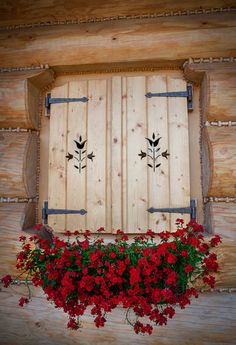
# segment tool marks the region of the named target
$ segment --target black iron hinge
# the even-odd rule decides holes
[[[190,214],[191,220],[197,219],[196,218],[196,201],[197,200],[194,199],[190,200],[190,207],[174,208],[154,208],[152,207],[147,210],[150,213],[160,212],[167,213],[175,213],[186,214]]]
[[[193,96],[192,85],[190,84],[187,85],[187,90],[185,91],[167,92],[163,92],[155,93],[149,92],[144,95],[148,98],[157,97],[186,97],[187,99],[187,104],[188,110],[193,110]]]
[[[87,97],[75,98],[51,98],[51,93],[48,93],[45,99],[45,106],[47,110],[47,114],[50,114],[50,108],[51,104],[65,103],[74,102],[81,102],[85,103],[88,102],[88,98]]]
[[[48,215],[57,214],[77,214],[84,215],[88,212],[84,209],[77,210],[61,209],[49,209],[48,206],[48,201],[45,201],[44,204],[44,206],[42,210],[42,214],[43,224],[48,224]]]

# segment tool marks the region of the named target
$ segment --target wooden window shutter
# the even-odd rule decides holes
[[[187,100],[183,97],[158,97],[148,98],[144,96],[148,92],[172,92],[186,90],[186,84],[181,75],[166,72],[153,75],[127,76],[108,76],[103,79],[73,80],[52,90],[52,97],[88,97],[88,102],[84,103],[80,102],[56,104],[51,105],[49,153],[49,173],[48,194],[49,208],[72,209],[84,209],[88,212],[85,216],[77,215],[49,215],[49,224],[57,231],[81,229],[88,229],[95,231],[100,227],[104,227],[109,232],[113,232],[119,228],[131,233],[145,232],[148,228],[158,231],[173,228],[176,218],[181,217],[188,220],[190,216],[177,214],[159,213],[150,214],[146,211],[150,207],[188,207],[190,202],[189,149]],[[146,138],[152,139],[154,134],[155,138],[161,138],[158,143],[159,153],[167,152],[170,156],[160,155],[156,162],[157,167],[154,172],[152,157],[139,155],[141,151],[148,154],[149,142]],[[75,156],[76,144],[79,140],[87,140],[84,146],[84,153],[83,168],[80,172],[75,158],[69,160],[65,157],[69,153]],[[93,159],[87,158],[89,153],[93,153]]]

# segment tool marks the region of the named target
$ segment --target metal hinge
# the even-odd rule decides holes
[[[144,95],[148,98],[157,97],[186,97],[187,99],[187,104],[188,110],[193,110],[193,96],[192,85],[190,84],[187,85],[187,90],[185,91],[167,92],[154,93],[150,92],[149,92]]]
[[[154,208],[152,207],[147,210],[150,213],[160,212],[167,213],[175,213],[186,214],[190,214],[191,220],[196,219],[196,201],[197,200],[193,199],[191,200],[190,201],[190,207],[176,208]]]
[[[44,206],[42,210],[42,216],[43,224],[48,224],[48,215],[57,214],[77,214],[84,215],[88,212],[84,209],[77,210],[61,209],[49,209],[48,206],[48,201],[44,201]]]
[[[45,106],[47,110],[47,114],[50,114],[50,108],[51,104],[65,103],[74,102],[81,102],[85,103],[88,102],[88,98],[87,97],[77,98],[51,98],[51,93],[48,93],[46,97],[45,98]]]

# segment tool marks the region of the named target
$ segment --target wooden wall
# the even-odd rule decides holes
[[[206,204],[206,223],[210,232],[220,233],[223,237],[223,245],[218,249],[221,271],[217,278],[217,289],[236,289],[236,271],[235,267],[236,247],[236,215],[235,204],[236,196],[235,173],[236,169],[235,90],[236,63],[232,59],[236,52],[235,31],[235,13],[231,11],[222,11],[189,15],[168,15],[167,17],[110,21],[78,25],[37,25],[36,20],[53,22],[54,17],[44,1],[40,13],[35,2],[22,18],[20,14],[24,7],[13,10],[10,6],[2,5],[3,13],[8,14],[11,8],[12,19],[0,19],[1,25],[27,24],[31,21],[35,23],[34,27],[26,29],[6,28],[0,31],[0,68],[5,72],[1,73],[0,90],[1,105],[0,110],[0,176],[1,180],[0,197],[0,248],[1,274],[10,273],[15,274],[14,267],[15,256],[18,249],[17,239],[20,231],[32,227],[35,221],[35,204],[36,149],[37,133],[40,129],[39,120],[40,93],[44,87],[53,81],[53,71],[57,72],[105,69],[107,65],[119,68],[128,62],[136,68],[141,65],[170,66],[179,66],[190,57],[199,58],[185,65],[185,78],[200,84],[202,92],[200,99],[202,122],[202,175],[203,193]],[[110,316],[110,320],[104,329],[98,330],[93,327],[91,317],[86,317],[82,333],[69,331],[64,327],[65,319],[63,313],[49,305],[39,291],[35,291],[36,298],[25,310],[16,307],[18,297],[22,290],[21,286],[10,290],[2,290],[0,294],[1,321],[0,326],[0,343],[4,345],[27,344],[71,344],[75,342],[81,345],[95,343],[100,344],[189,344],[194,345],[235,344],[236,298],[235,293],[221,292],[212,292],[203,295],[184,311],[179,312],[177,316],[168,326],[156,330],[151,337],[139,337],[131,333],[129,327],[123,323],[120,309]],[[119,13],[113,7],[104,12],[108,16],[114,14],[144,14],[148,10],[153,11],[153,2],[149,0],[149,7],[142,1],[142,6],[133,11],[130,1],[128,13],[121,5]],[[193,1],[184,1],[178,6],[169,1],[163,11],[191,9]],[[31,66],[49,63],[50,68],[46,70],[14,71],[21,66]],[[205,7],[232,6],[230,1],[209,1],[203,2]],[[65,18],[67,12],[62,11],[64,4],[61,0],[56,9],[55,20]],[[94,9],[94,3],[88,1],[87,9]],[[215,57],[218,62],[203,62]],[[104,2],[101,9],[109,8],[109,4]],[[78,20],[78,11],[73,13]],[[94,10],[94,16],[99,14]]]

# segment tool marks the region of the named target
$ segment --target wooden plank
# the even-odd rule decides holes
[[[208,92],[209,95],[208,100],[209,101],[205,116],[206,120],[211,121],[215,121],[219,120],[224,121],[236,121],[236,106],[235,102],[236,94],[236,63],[234,69],[223,72],[219,72],[215,71],[207,73],[209,77]]]
[[[168,124],[168,120],[167,97],[154,97],[147,100],[148,124],[148,135],[151,139],[153,132],[157,138],[161,137],[158,147],[161,148],[160,152],[169,151]],[[169,181],[169,163],[167,159],[160,157],[157,163],[161,163],[161,165],[154,173],[152,169],[148,168],[148,198],[149,202],[148,207],[153,207],[157,208],[164,207],[169,207],[170,190]],[[148,227],[156,231],[162,231],[170,228],[170,215],[168,214],[152,213],[154,214],[148,214],[149,219],[149,223]],[[147,92],[167,92],[167,79],[165,74],[163,75],[156,75],[147,77]],[[152,163],[149,158],[149,163]]]
[[[128,199],[127,195],[128,191],[128,177],[127,152],[128,135],[127,126],[127,104],[128,100],[127,95],[127,79],[126,77],[122,77],[122,129],[122,227],[126,232],[128,228]]]
[[[147,144],[145,138],[147,135],[146,100],[145,96],[146,90],[146,81],[145,77],[141,76],[139,77],[127,77],[127,149],[127,194],[128,216],[127,232],[138,232],[147,230],[148,214],[147,216],[148,196],[147,165],[141,161],[138,155],[142,147],[146,152]]]
[[[122,228],[122,183],[124,183],[123,179],[122,168],[122,78],[119,76],[112,78],[112,105],[111,112],[112,120],[111,131],[112,131],[111,135],[112,141],[111,145],[112,169],[111,167],[112,175],[112,228],[115,230]]]
[[[185,75],[187,79],[197,82],[202,82],[201,87],[202,91],[201,96],[201,107],[204,121],[236,121],[236,107],[234,102],[236,95],[236,62],[220,63],[213,63],[215,62],[206,64],[200,63],[196,64],[192,63],[185,66]],[[221,94],[223,89],[223,95]]]
[[[88,107],[87,134],[88,142],[87,149],[90,154],[92,151],[95,156],[94,160],[88,162],[87,171],[87,225],[92,231],[96,231],[98,228],[106,226],[106,179],[107,175],[106,156],[107,145],[106,128],[106,117],[107,119],[106,108],[107,84],[106,80],[88,80],[88,94],[89,98]]]
[[[50,127],[49,154],[49,167],[48,190],[48,196],[49,208],[64,209],[66,208],[66,183],[67,175],[66,167],[67,141],[67,119],[68,103],[62,103],[60,104],[55,104],[51,106]],[[66,220],[64,215],[49,215],[49,225],[56,231],[64,231],[66,226]],[[51,97],[68,97],[68,83],[52,90]]]
[[[190,187],[189,164],[189,145],[188,122],[188,116],[186,98],[176,97],[168,97],[168,104],[169,126],[169,148],[170,152],[169,161],[170,187],[170,207],[188,207],[190,203]],[[186,90],[186,82],[179,77],[175,77],[167,76],[167,87],[169,92]],[[175,222],[176,218],[182,218],[186,221],[189,221],[189,215],[171,214],[171,228],[175,229]]]
[[[10,127],[15,128],[19,127],[26,128],[37,129],[39,125],[39,113],[40,93],[43,88],[53,80],[53,72],[50,70],[37,72],[33,71],[17,72],[2,74],[0,82],[0,127],[6,128]]]
[[[67,162],[67,181],[66,192],[67,204],[65,208],[75,210],[86,209],[86,170],[82,169],[81,172],[73,166],[76,165],[76,160],[71,161]],[[83,141],[87,139],[86,127],[87,119],[87,103],[77,102],[73,103],[69,103],[68,114],[67,147],[67,151],[79,158],[75,151],[77,148],[74,140],[79,141],[80,135]],[[87,96],[87,81],[71,81],[69,84],[69,97],[81,98]],[[77,215],[67,215],[67,219],[66,228],[73,231],[77,229],[85,229],[86,220],[85,216]],[[89,164],[86,159],[87,152],[83,154],[84,158],[83,165]],[[86,143],[84,148],[86,150]]]
[[[114,21],[112,25],[108,22],[84,24],[79,26],[75,25],[55,26],[44,28],[37,27],[30,30],[30,35],[26,35],[24,30],[14,31],[14,35],[6,31],[0,32],[0,40],[2,48],[0,54],[0,67],[17,66],[29,66],[38,62],[52,66],[84,65],[89,64],[153,60],[160,61],[183,61],[189,56],[200,57],[223,56],[235,56],[236,50],[234,26],[235,26],[235,13],[206,14],[187,16],[183,20],[182,16],[165,17],[130,21]]]
[[[18,237],[22,234],[22,230],[26,230],[31,227],[35,224],[35,203],[0,203],[0,263],[1,261],[0,270],[0,276],[6,274],[10,274],[17,275],[17,271],[15,267],[16,261],[16,255],[20,250],[20,244],[18,241]]]
[[[206,206],[206,217],[208,228],[210,232],[218,234],[224,237],[225,238],[229,238],[235,240],[236,240],[236,203],[230,203],[232,202],[226,203],[219,203],[209,202]]]
[[[78,345],[82,345],[95,343],[101,345],[108,343],[116,345],[126,345],[130,344],[145,345],[157,344],[166,345],[187,345],[191,344],[206,345],[234,345],[236,341],[235,329],[236,315],[236,293],[207,293],[200,295],[199,299],[194,299],[191,305],[182,310],[177,310],[177,314],[166,326],[160,327],[154,327],[154,333],[150,336],[137,336],[133,331],[129,325],[125,324],[124,317],[124,312],[121,308],[117,308],[110,314],[104,328],[97,329],[94,325],[93,318],[87,314],[83,317],[83,327],[81,331],[71,331],[66,328],[67,318],[63,311],[56,309],[42,297],[34,298],[32,302],[23,308],[17,307],[19,297],[22,297],[22,292],[18,292],[19,287],[15,287],[13,291],[11,289],[5,290],[1,293],[0,310],[2,314],[0,328],[2,345],[26,345],[34,343],[51,345],[58,344],[65,344],[72,345],[76,342]]]
[[[209,166],[209,174],[205,174],[204,183],[204,196],[213,196],[222,197],[226,196],[233,197],[236,195],[236,186],[233,182],[236,177],[236,164],[235,160],[236,154],[236,127],[208,127],[203,130],[204,139],[208,146],[206,154],[206,160],[205,162],[206,166]]]
[[[29,197],[36,197],[36,176],[37,154],[37,136],[35,133],[11,132],[0,132],[0,152],[1,156],[0,165],[0,180],[1,178],[0,193],[1,197],[18,197],[22,198]]]
[[[45,0],[40,2],[40,6],[32,1],[29,1],[20,5],[18,3],[11,1],[0,5],[0,11],[2,15],[0,19],[0,25],[4,26],[21,24],[44,23],[53,23],[59,21],[80,19],[85,20],[90,18],[138,15],[150,13],[160,13],[173,11],[174,12],[197,9],[201,10],[204,9],[235,6],[234,0],[212,0],[200,1],[197,3],[193,0],[190,1],[184,0],[179,3],[171,1],[164,3],[160,0],[130,0],[128,3],[123,0],[100,0],[98,7],[96,0],[91,0],[88,2],[78,2],[68,5],[64,0],[53,4]]]

